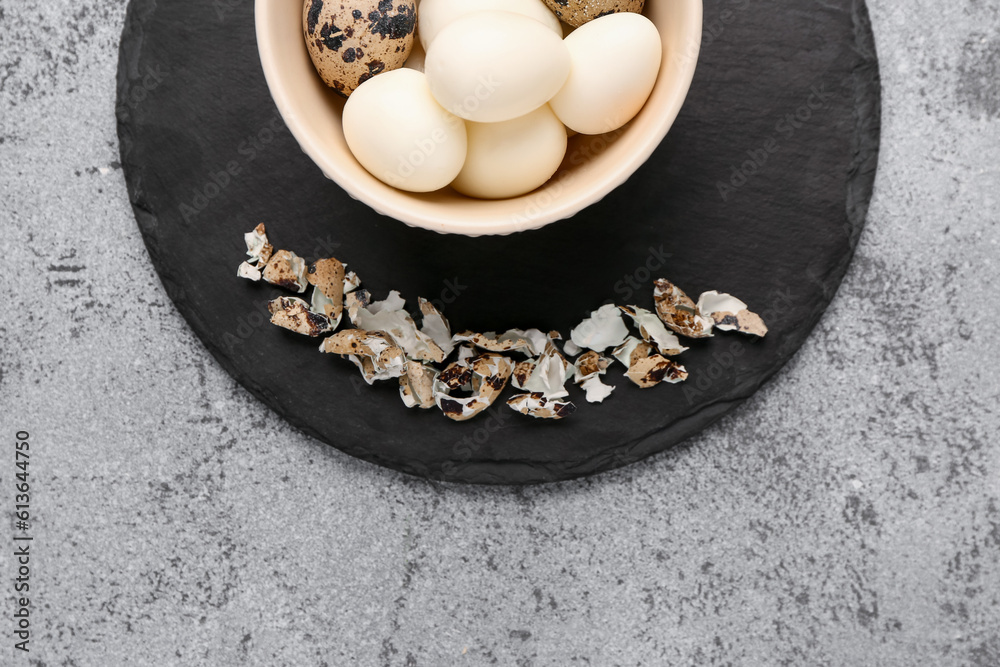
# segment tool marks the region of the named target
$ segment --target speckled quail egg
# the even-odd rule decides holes
[[[641,13],[644,7],[644,0],[544,0],[545,4],[563,21],[571,26],[578,27],[598,17],[614,13],[624,12]]]
[[[324,82],[342,96],[347,97],[360,85],[377,74],[401,67],[412,49],[416,22],[416,3],[399,0],[305,0],[303,10],[303,30],[308,50],[314,65]]]

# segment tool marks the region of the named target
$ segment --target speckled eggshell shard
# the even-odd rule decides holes
[[[608,14],[625,12],[642,13],[644,6],[644,0],[544,0],[545,4],[564,22],[574,27],[578,27],[594,19]]]
[[[303,7],[303,31],[309,53],[316,69],[325,83],[346,98],[360,85],[377,74],[402,67],[412,49],[416,24],[416,3],[396,0],[305,0]]]

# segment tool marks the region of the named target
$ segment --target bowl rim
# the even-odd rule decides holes
[[[680,29],[682,34],[695,36],[688,44],[679,47],[683,52],[680,65],[675,72],[679,93],[662,112],[655,131],[639,150],[595,178],[585,196],[554,202],[538,215],[521,219],[507,214],[470,220],[431,215],[425,211],[409,209],[394,201],[382,198],[375,183],[360,182],[349,175],[342,166],[319,148],[308,126],[294,109],[293,95],[278,72],[275,41],[269,38],[264,18],[268,4],[289,0],[255,0],[255,33],[260,61],[270,94],[284,122],[304,153],[319,167],[327,178],[333,181],[353,198],[367,205],[380,214],[391,217],[408,225],[442,233],[451,233],[469,236],[504,235],[540,228],[557,221],[569,218],[601,200],[621,185],[647,161],[666,136],[676,119],[688,95],[700,55],[703,25],[703,0],[669,0],[688,3],[687,24]],[[536,190],[521,197],[529,198],[541,192]]]

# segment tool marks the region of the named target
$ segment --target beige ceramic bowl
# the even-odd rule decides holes
[[[429,194],[415,194],[394,189],[371,176],[351,155],[342,132],[341,117],[344,101],[324,85],[312,66],[301,31],[302,0],[256,0],[255,15],[258,48],[268,86],[282,117],[304,151],[327,175],[351,195],[379,212],[411,225],[439,232],[474,236],[531,230],[571,216],[601,199],[621,184],[647,160],[671,127],[689,90],[700,48],[702,29],[702,0],[647,0],[644,14],[656,24],[662,37],[664,57],[657,83],[643,110],[624,128],[608,135],[572,137],[563,167],[547,184],[527,195],[499,201],[476,200],[459,194],[449,188]]]

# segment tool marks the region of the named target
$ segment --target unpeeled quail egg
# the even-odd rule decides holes
[[[540,22],[520,14],[502,11],[480,11],[458,18],[442,29],[428,49],[424,67],[434,96],[442,106],[455,115],[476,122],[499,122],[523,116],[545,104],[563,85],[570,72],[570,52],[557,34]]]
[[[571,26],[578,27],[597,18],[615,13],[626,12],[641,13],[644,7],[644,0],[544,0],[545,4],[563,21]]]
[[[571,72],[564,86],[550,101],[553,111],[568,128],[582,134],[600,134],[618,129],[633,118],[642,108],[655,85],[662,57],[662,47],[659,33],[655,25],[642,15],[633,13],[616,13],[595,19],[575,30],[563,41],[570,54],[572,65]]]
[[[566,153],[567,137],[565,129],[547,104],[524,116],[499,123],[467,123],[468,137],[468,150],[465,165],[452,186],[462,194],[483,199],[496,199],[514,197],[527,193],[544,184],[556,172]]]
[[[413,69],[403,68],[374,77],[358,88],[347,101],[343,114],[343,129],[348,146],[361,165],[378,179],[396,188],[414,192],[429,192],[445,187],[458,175],[466,158],[467,142],[465,123],[441,107],[433,97],[424,74]]]
[[[413,46],[416,21],[416,3],[402,0],[305,0],[303,8],[303,30],[308,51],[316,69],[325,83],[346,98],[360,85],[377,74],[401,67],[406,60]]]

